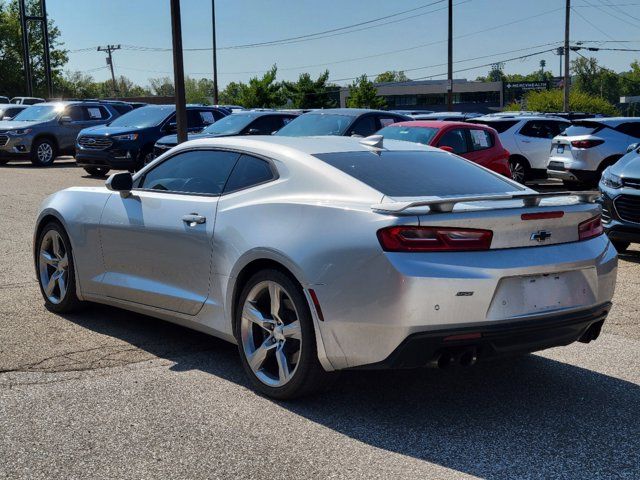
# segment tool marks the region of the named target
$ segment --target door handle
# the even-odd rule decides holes
[[[191,213],[193,214],[184,215],[182,218],[183,222],[187,224],[192,227],[197,225],[206,223],[206,217],[200,215],[196,213]]]
[[[531,141],[529,140],[520,140],[524,143],[531,143]]]

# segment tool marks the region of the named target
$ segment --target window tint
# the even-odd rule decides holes
[[[568,126],[562,134],[564,136],[570,136],[587,135],[594,134],[602,130],[606,126],[600,123],[585,121],[578,121]]]
[[[552,121],[548,121],[547,123],[549,127],[552,131],[554,137],[558,135],[564,131],[569,125],[568,123],[562,122]]]
[[[484,121],[470,120],[471,123],[477,123],[486,125],[495,129],[499,134],[504,132],[518,123],[518,120],[514,120],[492,121]]]
[[[77,106],[71,106],[66,109],[65,115],[70,117],[73,121],[83,121],[85,118],[81,107]]]
[[[377,129],[383,128],[388,126],[394,123],[396,123],[402,120],[401,118],[390,116],[385,116],[383,115],[378,117],[379,124],[377,127]]]
[[[640,122],[631,122],[627,123],[624,123],[615,128],[625,134],[632,136],[636,138],[640,138]]]
[[[438,146],[447,146],[453,148],[453,153],[458,154],[463,154],[469,151],[464,130],[460,129],[453,129],[445,133],[439,141]]]
[[[222,118],[214,115],[219,112],[216,112],[208,110],[203,110],[198,112],[198,113],[200,117],[200,124],[207,126],[213,124],[217,119]]]
[[[91,121],[107,119],[110,116],[106,108],[99,106],[92,106],[88,107],[83,107],[85,119]]]
[[[489,132],[485,130],[479,129],[469,129],[470,136],[472,149],[475,151],[482,150],[493,147],[494,143],[493,135]]]
[[[194,150],[175,155],[157,166],[146,174],[142,180],[140,187],[146,189],[177,192],[217,195],[221,194],[231,171],[236,163],[239,154],[231,152],[204,150]]]
[[[196,110],[187,110],[187,127],[191,128],[204,127],[202,115],[200,115],[200,111]]]
[[[352,116],[346,115],[317,113],[306,113],[298,117],[284,126],[277,134],[284,136],[305,136],[328,135],[344,135],[346,130],[353,120]]]
[[[350,130],[349,135],[358,135],[364,137],[370,136],[378,130],[376,123],[375,117],[372,115],[368,115],[359,119],[358,119]]]
[[[227,193],[260,184],[271,180],[275,177],[268,162],[248,155],[242,155],[238,161],[231,174],[224,189],[224,193]]]
[[[486,171],[466,160],[454,157],[444,152],[406,151],[383,151],[376,153],[363,151],[322,154],[315,155],[316,157],[375,189],[385,195],[396,197],[447,196],[499,193],[513,191],[519,189],[496,175]]]
[[[386,139],[400,140],[429,145],[431,141],[438,131],[438,128],[425,127],[427,128],[419,127],[397,126],[390,126],[384,128],[377,132],[378,134],[383,136]]]
[[[251,130],[257,130],[258,132],[252,134],[261,135],[270,135],[274,132],[279,130],[283,124],[281,119],[277,116],[264,116],[257,119],[251,123],[243,133],[247,133]]]

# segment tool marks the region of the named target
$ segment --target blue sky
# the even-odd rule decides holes
[[[405,70],[411,79],[446,73],[446,37],[446,1],[388,20],[389,24],[352,33],[286,45],[241,49],[223,49],[226,47],[275,40],[327,30],[387,15],[436,2],[425,0],[216,0],[219,58],[218,68],[222,87],[231,81],[244,81],[277,63],[280,79],[294,79],[306,70],[315,76],[328,67],[331,79],[342,85],[361,73],[374,74],[387,70]],[[555,47],[562,41],[564,33],[564,0],[454,0],[454,43],[454,70],[465,69]],[[69,70],[85,71],[101,81],[108,78],[104,53],[93,51],[72,51],[110,43],[148,47],[171,48],[169,0],[47,0],[48,12],[62,32],[62,38],[70,53]],[[599,46],[611,48],[640,48],[640,0],[573,0],[571,41],[588,40],[608,41]],[[172,75],[171,53],[167,51],[137,51],[121,50],[114,53],[116,75],[123,74],[144,86],[149,77]],[[182,0],[183,48],[207,48],[211,46],[211,0]],[[197,78],[212,75],[211,51],[185,51],[185,73]],[[537,68],[540,60],[546,59],[547,68],[558,74],[559,57],[550,52],[526,59],[506,62],[506,73],[527,73]],[[640,52],[591,52],[603,65],[616,70],[625,70]],[[454,77],[473,79],[486,73],[488,66],[457,73]]]

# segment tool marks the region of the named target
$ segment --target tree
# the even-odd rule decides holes
[[[335,97],[339,91],[339,87],[327,83],[330,71],[326,70],[320,75],[317,80],[313,80],[308,73],[301,73],[297,82],[283,82],[284,93],[291,102],[291,107],[300,109],[323,108],[334,108],[337,104]]]
[[[374,109],[385,108],[387,104],[385,99],[378,95],[377,91],[373,83],[369,81],[366,74],[364,74],[356,79],[349,87],[349,96],[347,99],[347,106],[353,108],[372,108]]]
[[[283,92],[282,85],[276,82],[277,67],[275,65],[260,78],[254,77],[250,79],[247,85],[240,84],[239,99],[240,104],[246,107],[252,108],[271,108],[283,106],[286,100]]]
[[[605,99],[609,102],[618,102],[620,95],[620,80],[619,75],[612,71],[598,65],[598,61],[594,58],[579,57],[571,62],[571,70],[575,76],[575,80],[572,86],[578,90],[593,96],[599,96]]]
[[[213,81],[206,78],[202,78],[197,80],[188,76],[185,80],[185,94],[187,103],[191,103],[210,104],[213,96]]]
[[[153,95],[162,96],[175,96],[175,90],[172,79],[166,75],[165,77],[151,78],[149,80],[150,90]]]
[[[405,75],[404,71],[386,71],[376,76],[374,82],[377,83],[400,82],[405,82],[411,80]]]
[[[233,105],[241,105],[240,93],[242,89],[247,87],[241,82],[230,82],[225,89],[220,92],[219,99],[222,104]]]
[[[576,89],[570,90],[569,107],[570,111],[577,111],[598,114],[616,115],[618,112],[614,106],[601,97],[592,95]],[[525,109],[542,112],[558,112],[563,110],[563,92],[559,89],[535,91],[528,92],[525,96]],[[520,104],[511,104],[506,109],[511,111],[520,110]]]
[[[0,94],[10,96],[26,95],[26,87],[23,66],[21,33],[18,2],[14,0],[7,2],[0,0]],[[47,96],[44,64],[43,56],[44,50],[41,29],[34,26],[28,29],[28,34],[31,56],[33,91],[34,95],[43,97]],[[62,69],[68,60],[67,51],[63,49],[60,39],[61,32],[50,19],[48,25],[50,49],[50,60],[54,92],[59,88],[62,77]],[[38,12],[39,0],[27,0],[26,7],[28,15],[36,15]]]

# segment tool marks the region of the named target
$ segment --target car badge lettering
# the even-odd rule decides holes
[[[544,242],[545,241],[550,238],[551,238],[551,232],[546,231],[544,230],[540,230],[540,231],[532,233],[530,237],[531,242],[532,241],[536,241],[540,243]]]

